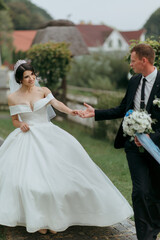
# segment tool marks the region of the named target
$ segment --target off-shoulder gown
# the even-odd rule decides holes
[[[27,133],[22,132],[20,128],[15,129],[6,139],[0,148],[0,224],[8,226],[25,226],[28,232],[34,232],[40,229],[49,229],[57,231],[62,231],[73,225],[104,226],[112,225],[133,215],[132,209],[126,200],[99,167],[93,162],[79,142],[70,134],[48,121],[47,108],[47,104],[55,97],[50,93],[46,97],[35,102],[33,110],[29,105],[20,105],[10,106],[10,111],[11,115],[18,114],[23,121],[29,124],[30,129]]]

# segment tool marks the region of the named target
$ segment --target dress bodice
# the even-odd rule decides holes
[[[26,104],[23,104],[11,106],[9,106],[11,116],[14,115],[18,114],[19,115],[21,120],[29,124],[29,125],[33,125],[39,123],[43,123],[48,122],[48,119],[47,106],[52,99],[54,99],[53,95],[50,92],[46,97],[37,101],[33,104],[33,109],[30,108],[32,107]]]

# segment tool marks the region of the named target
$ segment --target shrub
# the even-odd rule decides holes
[[[22,51],[15,51],[15,48],[13,51],[13,63],[17,62],[17,60],[22,59],[26,59],[27,53],[28,52]]]
[[[116,134],[120,125],[121,119],[113,119],[115,120],[98,121],[97,120],[96,125],[93,131],[94,136],[98,138],[105,138],[112,142],[114,141],[115,137]],[[119,105],[124,95],[124,93],[122,92],[115,92],[109,91],[108,94],[101,94],[97,95],[98,101],[98,105],[97,103],[96,109],[107,109],[115,107]]]
[[[28,57],[31,61],[33,66],[38,72],[40,76],[43,80],[43,83],[52,90],[59,86],[61,80],[65,78],[66,75],[69,70],[71,58],[71,52],[69,51],[68,46],[66,43],[58,43],[48,42],[50,43],[37,44],[33,45],[29,50],[27,54]]]
[[[87,56],[83,56],[75,58],[71,66],[71,69],[68,75],[67,74],[67,79],[69,84],[82,87],[86,87],[102,89],[113,89],[113,87],[110,80],[108,76],[111,71],[111,68],[107,59],[104,61],[96,59],[95,55],[91,55]]]
[[[127,77],[128,71],[128,65],[122,58],[115,56],[117,55],[112,56],[107,54],[108,53],[100,52],[95,52],[97,53],[92,53],[90,54],[92,55],[75,58],[73,64],[72,62],[71,70],[69,73],[67,77],[68,81],[69,84],[82,87],[91,87],[89,88],[112,90],[116,88],[121,88],[126,86],[128,81]]]
[[[130,48],[131,49],[136,45],[142,43],[149,44],[155,51],[155,61],[154,66],[156,66],[159,71],[160,69],[160,38],[159,41],[157,41],[152,38],[148,38],[148,39],[145,40],[147,41],[141,41],[135,40],[137,41],[132,41],[132,45],[131,43]],[[131,56],[130,51],[126,57],[126,60],[129,64],[130,62],[130,60]],[[132,75],[134,73],[132,69],[130,71]]]

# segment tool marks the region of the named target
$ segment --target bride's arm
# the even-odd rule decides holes
[[[18,117],[18,113],[17,115],[13,115],[12,117],[12,121],[13,125],[17,128],[20,128],[23,132],[27,132],[29,129],[29,125],[27,123],[19,121]]]
[[[77,112],[77,110],[73,110],[66,106],[66,105],[59,101],[55,98],[51,100],[50,103],[53,107],[59,111],[64,113],[74,115],[72,116],[77,115],[78,110]],[[50,93],[52,92],[48,89],[49,88],[43,87],[45,93],[45,97],[46,96]]]
[[[11,116],[12,118],[12,122],[13,124],[16,128],[20,128],[23,132],[27,132],[29,129],[29,127],[27,123],[19,121],[18,114]],[[8,99],[8,104],[9,106],[13,106],[14,104],[13,99],[12,101],[12,96],[11,98],[9,94]]]

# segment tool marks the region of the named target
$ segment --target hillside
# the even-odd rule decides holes
[[[38,29],[40,26],[49,21],[52,20],[52,17],[43,9],[39,7],[34,4],[29,0],[4,0],[5,4],[7,5],[9,9],[9,13],[12,20],[14,29],[17,30]]]
[[[160,36],[160,8],[156,10],[150,17],[147,21],[145,25],[144,26],[144,27],[147,31],[146,36],[147,37],[155,36],[153,37],[158,40],[158,39]]]

